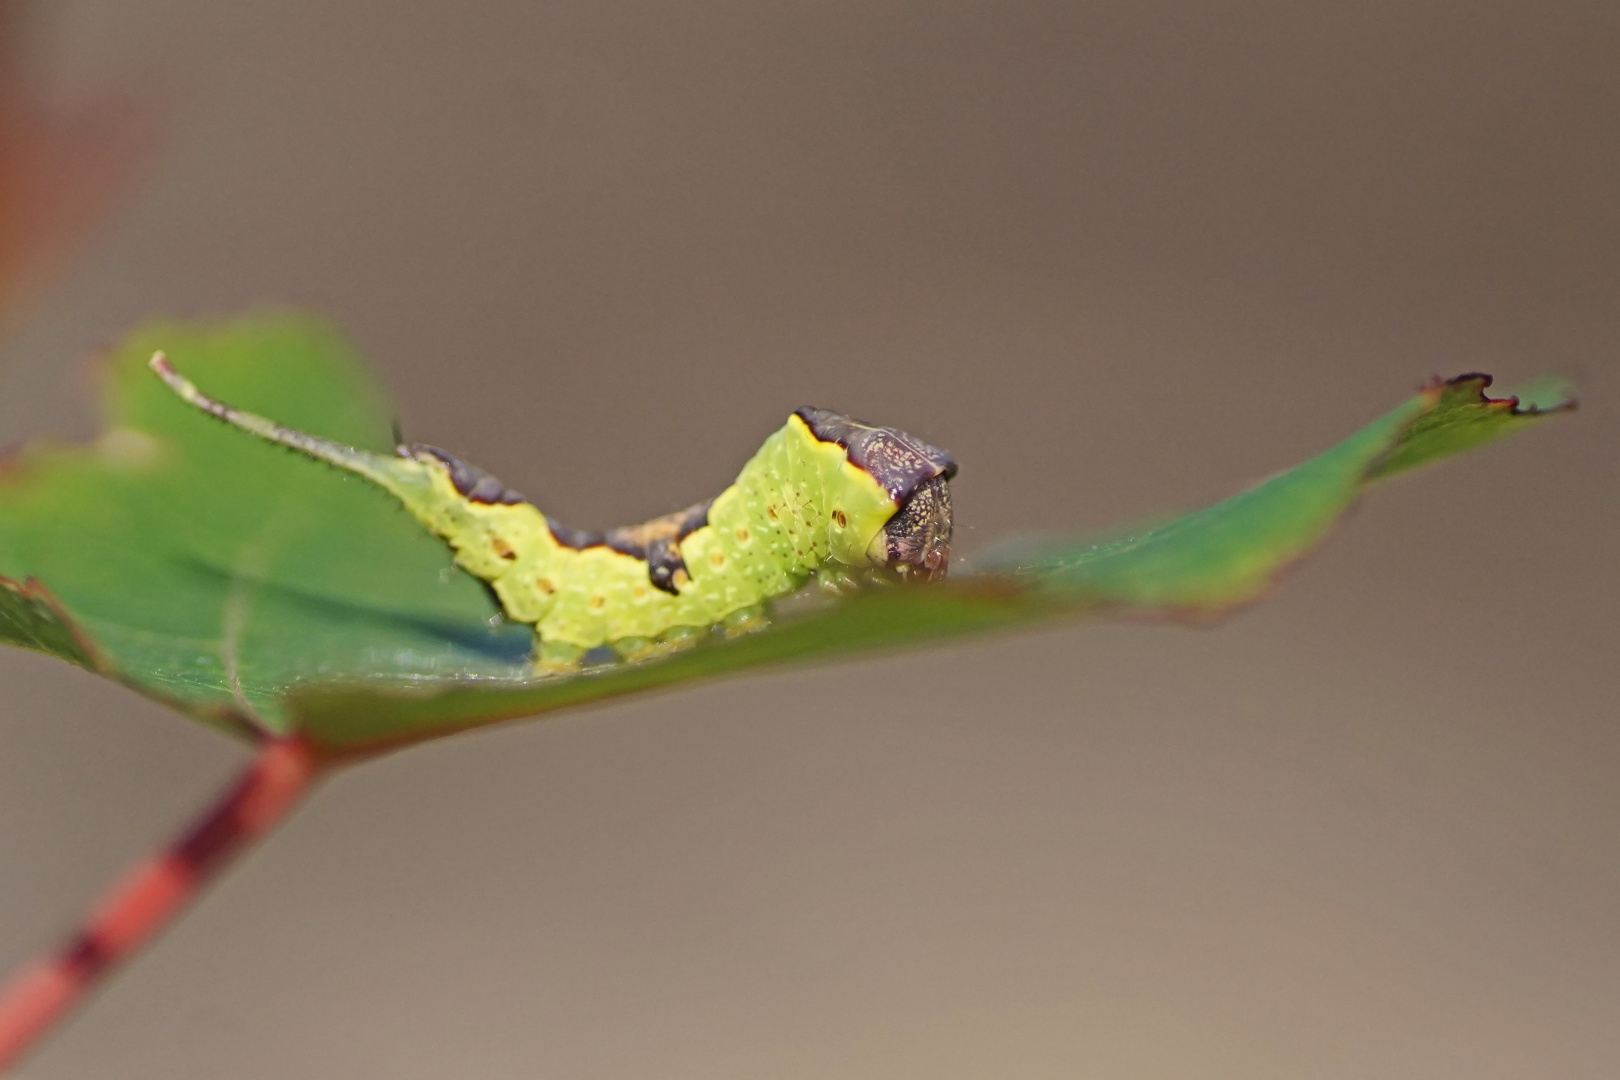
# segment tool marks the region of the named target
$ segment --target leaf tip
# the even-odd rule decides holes
[[[1532,417],[1575,410],[1578,404],[1573,381],[1563,376],[1548,374],[1535,377],[1499,397],[1492,397],[1485,392],[1495,381],[1491,374],[1480,372],[1470,372],[1447,378],[1435,375],[1419,391],[1433,406],[1445,402],[1458,405],[1472,405],[1515,417]]]

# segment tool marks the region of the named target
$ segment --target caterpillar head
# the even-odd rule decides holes
[[[872,538],[864,553],[866,562],[904,580],[939,581],[947,574],[952,526],[948,481],[956,474],[957,464],[948,453],[897,429],[866,424],[830,410],[803,407],[795,413],[817,440],[843,448],[847,462],[879,487],[896,509]]]
[[[945,577],[948,569],[952,530],[951,507],[947,474],[943,472],[919,485],[877,534],[868,549],[868,557],[874,565],[884,566],[904,580],[939,581]]]

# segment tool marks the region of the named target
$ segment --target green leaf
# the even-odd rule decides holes
[[[1368,477],[1374,479],[1388,477],[1448,455],[1465,451],[1542,419],[1550,413],[1573,409],[1573,389],[1566,381],[1547,376],[1501,399],[1488,399],[1483,391],[1493,383],[1490,375],[1470,374],[1430,387],[1425,393],[1439,395],[1433,406],[1416,419],[1404,433],[1398,445],[1376,463]]]
[[[376,450],[392,443],[385,398],[337,334],[318,321],[282,314],[245,319],[216,329],[161,323],[141,329],[108,363],[108,431],[94,446],[35,449],[0,482],[0,574],[30,585],[0,584],[0,638],[98,670],[193,715],[235,731],[303,732],[331,753],[358,754],[493,721],[541,713],[762,666],[860,653],[1104,610],[1203,620],[1257,598],[1281,570],[1313,547],[1371,481],[1474,446],[1571,407],[1566,388],[1548,383],[1521,401],[1484,397],[1484,375],[1437,383],[1334,448],[1223,502],[1180,517],[1107,535],[1031,542],[982,557],[974,572],[935,586],[871,589],[837,604],[806,593],[775,605],[771,630],[731,640],[716,636],[688,652],[655,662],[597,667],[569,677],[535,678],[528,673],[529,629],[501,624],[486,589],[451,566],[447,551],[372,486],[220,425],[176,400],[143,366],[155,349],[219,398],[316,434]]]
[[[1417,396],[1319,456],[1210,507],[1141,529],[1116,531],[1099,539],[1074,538],[980,560],[979,571],[1009,574],[1028,588],[1082,602],[1196,620],[1215,616],[1258,597],[1279,572],[1313,548],[1371,481],[1480,445],[1574,406],[1568,383],[1544,380],[1532,405],[1513,397],[1494,401],[1483,394],[1491,376],[1472,374],[1430,384]]]
[[[52,655],[93,671],[100,670],[102,666],[93,649],[46,589],[33,579],[21,583],[0,577],[0,640],[24,648]]]
[[[452,568],[446,550],[371,486],[226,429],[179,402],[144,366],[159,345],[222,392],[296,424],[369,448],[391,446],[391,417],[382,392],[338,335],[314,320],[283,314],[248,319],[217,329],[158,323],[139,330],[107,362],[107,431],[94,445],[31,449],[0,483],[0,575],[41,581],[98,653],[105,669],[153,696],[209,721],[289,731],[282,701],[291,686],[323,679],[522,673],[529,635],[520,627],[490,628],[497,609],[480,584]],[[7,634],[7,640],[83,662],[63,651],[60,636]]]
[[[1476,445],[1574,405],[1568,394],[1543,394],[1536,412],[1483,396],[1490,377],[1471,375],[1427,387],[1419,395],[1317,457],[1208,508],[1140,528],[1011,545],[976,561],[974,572],[928,587],[886,589],[801,613],[779,612],[771,631],[736,641],[713,640],[686,654],[659,662],[589,671],[574,677],[507,685],[484,683],[308,687],[291,701],[301,726],[328,746],[377,748],[489,722],[528,716],[754,667],[854,654],[1089,613],[1111,612],[1203,622],[1257,599],[1280,572],[1318,543],[1372,480],[1389,474],[1389,461],[1429,460]],[[1434,437],[1455,424],[1469,427],[1468,441]],[[1438,413],[1445,425],[1422,423]]]

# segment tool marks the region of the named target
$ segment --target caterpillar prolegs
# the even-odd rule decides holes
[[[828,410],[800,408],[761,447],[731,485],[710,501],[647,522],[598,533],[567,529],[491,476],[432,446],[401,443],[393,456],[366,452],[289,428],[206,397],[157,353],[149,365],[184,401],[247,432],[361,476],[389,491],[427,528],[449,544],[460,567],[489,584],[508,619],[534,626],[536,666],[546,674],[576,670],[587,652],[606,645],[624,659],[646,659],[693,644],[714,627],[733,635],[764,626],[763,602],[794,593],[815,573],[835,592],[864,572],[902,581],[938,581],[946,575],[952,529],[948,483],[958,468],[949,454],[895,429],[869,426]]]

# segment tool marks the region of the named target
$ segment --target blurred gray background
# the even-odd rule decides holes
[[[376,362],[410,435],[459,450],[578,526],[634,521],[716,491],[794,405],[821,404],[907,428],[956,452],[960,551],[1022,529],[1089,526],[1198,503],[1311,454],[1394,404],[1434,372],[1576,373],[1586,401],[1577,417],[1384,488],[1267,603],[1210,632],[1092,624],[905,657],[740,680],[419,747],[337,778],[21,1072],[27,1078],[355,1078],[1610,1077],[1620,1073],[1620,569],[1620,377],[1620,5],[1596,3],[608,3],[76,0],[37,6],[35,75],[64,103],[130,73],[164,92],[173,122],[163,156],[98,243],[2,346],[0,440],[95,430],[87,358],[147,314],[217,317],[268,301],[306,305],[336,317]],[[8,650],[0,667],[0,965],[54,942],[112,878],[176,829],[234,773],[242,748],[61,663]]]

